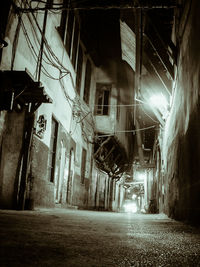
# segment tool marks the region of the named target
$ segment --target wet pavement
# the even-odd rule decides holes
[[[55,267],[64,266],[80,266],[84,267],[97,266],[164,266],[187,266],[200,266],[200,229],[192,227],[176,221],[169,219],[164,215],[154,215],[125,213],[103,212],[64,209],[44,210],[34,211],[10,211],[0,210],[0,266],[51,266]]]

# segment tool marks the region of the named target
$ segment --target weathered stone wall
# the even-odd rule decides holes
[[[164,135],[162,151],[162,156],[164,160],[165,168],[165,211],[168,215],[177,219],[195,221],[200,220],[200,167],[200,119],[200,58],[200,54],[199,50],[200,46],[200,22],[199,18],[200,10],[200,0],[187,1],[186,10],[182,19],[177,26],[177,46],[179,50],[177,68],[177,75],[175,79],[175,87],[173,103],[170,115],[166,124]]]

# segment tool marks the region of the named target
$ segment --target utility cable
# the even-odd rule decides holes
[[[43,7],[29,8],[19,8],[20,10],[21,11],[25,13],[26,12],[35,12],[49,10],[59,11],[66,10],[105,10],[117,9],[117,10],[136,9],[152,10],[153,9],[172,9],[177,8],[177,5],[166,6],[162,5],[152,6],[151,7],[146,5],[147,6],[137,6],[127,5],[121,6],[115,5],[112,5],[108,6],[91,6],[86,7],[82,6],[78,7],[62,7],[64,6],[58,7],[51,7],[47,8]]]
[[[156,125],[152,125],[154,126],[150,126],[148,127],[142,128],[135,130],[116,131],[112,134],[104,135],[100,135],[97,137],[106,137],[113,136],[117,133],[134,133],[140,131],[142,131],[155,128],[156,127],[158,126]]]

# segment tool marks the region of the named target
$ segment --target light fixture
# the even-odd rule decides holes
[[[6,41],[1,38],[0,39],[0,49],[1,49],[8,46],[8,43]]]
[[[135,194],[134,195],[133,193],[132,198],[134,201],[137,197],[137,195]]]
[[[156,95],[152,95],[149,100],[151,105],[160,110],[161,112],[162,113],[163,113],[162,111],[167,110],[168,108],[168,102],[164,95],[163,94],[160,94]]]

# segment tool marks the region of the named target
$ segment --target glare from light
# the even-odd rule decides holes
[[[163,108],[167,110],[168,104],[168,102],[166,98],[161,94],[159,95],[155,95],[151,96],[149,100],[150,102],[150,104],[159,109],[162,111]]]
[[[143,181],[145,178],[145,174],[141,173],[138,173],[137,178],[137,180]]]
[[[138,212],[137,211],[137,207],[136,203],[128,203],[124,205],[124,208],[125,212],[134,213]]]
[[[137,197],[137,195],[133,194],[132,197],[132,198],[134,201]]]

